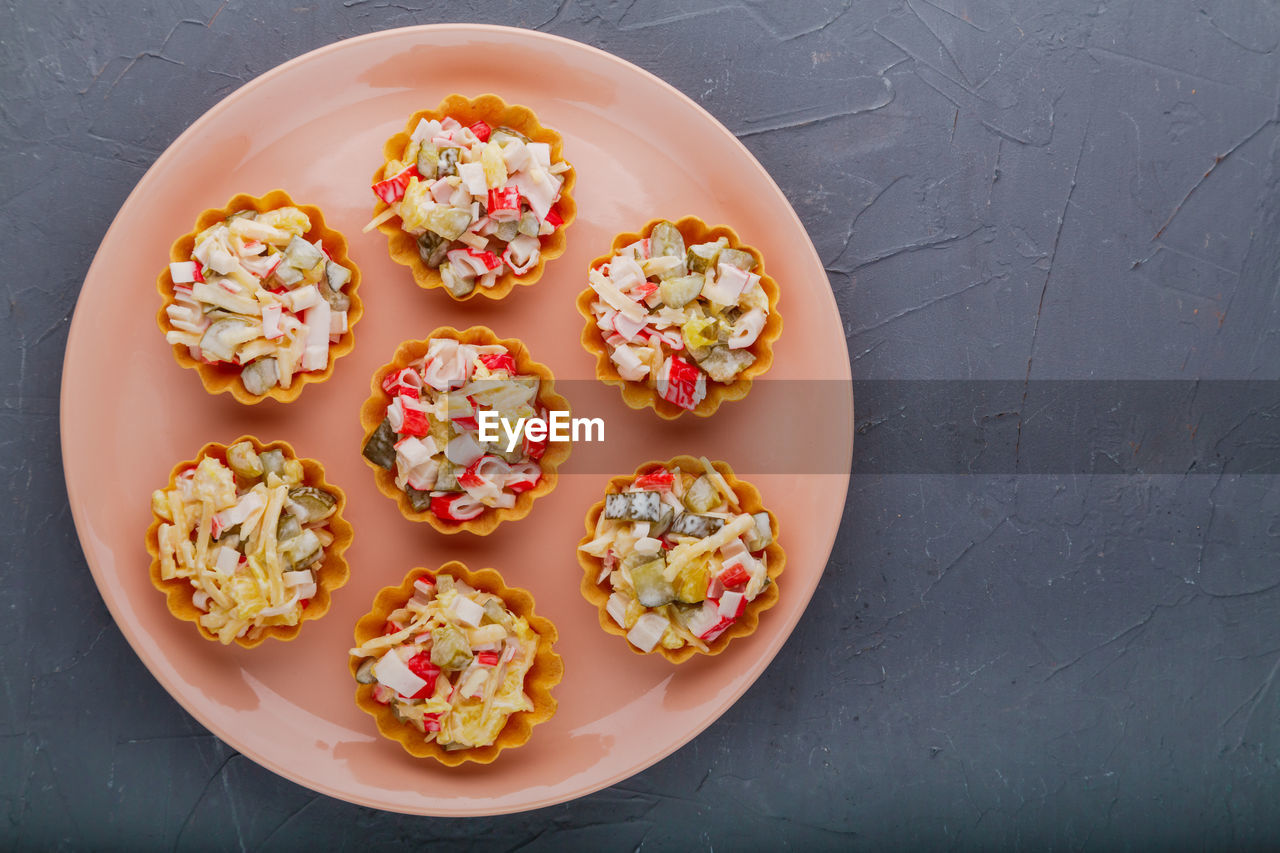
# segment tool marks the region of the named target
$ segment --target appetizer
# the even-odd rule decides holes
[[[524,692],[524,678],[534,660],[538,639],[525,618],[513,614],[498,595],[478,591],[445,573],[434,577],[427,573],[414,582],[414,596],[388,615],[383,634],[351,650],[352,655],[364,659],[355,676],[358,683],[373,684],[373,700],[391,707],[398,720],[408,723],[445,748],[490,746],[513,712],[534,710],[532,701]]]
[[[361,412],[366,431],[362,455],[385,473],[378,480],[386,483],[409,517],[426,520],[447,533],[459,529],[488,532],[472,524],[487,512],[513,511],[524,492],[549,490],[556,465],[567,453],[567,443],[549,442],[546,435],[523,432],[522,425],[532,420],[547,420],[549,405],[562,410],[568,405],[552,392],[550,374],[544,367],[527,362],[518,341],[499,341],[489,330],[478,327],[461,334],[451,329],[438,329],[425,341],[403,344],[393,364],[383,370],[374,396]]]
[[[198,461],[177,471],[168,488],[155,490],[150,501],[158,525],[154,529],[159,585],[179,580],[190,586],[185,598],[200,612],[196,620],[203,633],[226,645],[238,639],[255,640],[269,628],[297,626],[322,585],[327,556],[337,558],[330,546],[341,536],[340,548],[350,539],[350,527],[336,517],[342,503],[341,492],[323,485],[323,477],[314,471],[311,477],[303,463],[283,447],[265,448],[246,437],[225,448],[213,444],[201,452]],[[342,562],[339,584],[345,580],[346,566]]]
[[[709,229],[699,220],[688,218],[678,223],[662,220],[651,223],[642,235],[624,235],[629,241],[615,240],[614,253],[593,263],[579,307],[595,327],[583,335],[588,348],[607,354],[607,373],[600,378],[615,379],[645,391],[661,415],[673,417],[686,410],[710,415],[721,398],[745,395],[751,377],[766,370],[771,360],[771,342],[781,329],[774,312],[778,292],[772,280],[764,276],[758,252],[740,245],[729,229]],[[709,387],[720,387],[715,400],[707,400]]]
[[[588,535],[579,546],[586,572],[583,591],[604,599],[603,611],[638,652],[662,651],[678,661],[695,652],[713,652],[712,645],[742,620],[752,604],[769,592],[769,605],[776,597],[772,578],[782,569],[782,553],[775,543],[776,526],[770,513],[759,508],[756,490],[750,489],[751,503],[738,496],[746,484],[729,485],[733,472],[721,463],[718,467],[707,460],[682,457],[665,464],[649,463],[632,478],[614,481],[594,519],[588,518]]]
[[[323,227],[302,209],[290,204],[260,211],[248,206],[229,212],[197,231],[188,249],[170,264],[163,321],[168,343],[185,348],[193,363],[212,367],[215,372],[226,373],[240,386],[238,397],[252,403],[272,393],[283,400],[300,375],[317,376],[331,367],[335,346],[351,334],[353,266],[345,256],[345,242],[324,238]]]
[[[380,202],[366,231],[398,217],[398,229],[412,238],[426,281],[438,280],[454,298],[465,299],[477,290],[491,296],[502,296],[512,281],[540,271],[545,241],[565,222],[558,209],[571,166],[559,157],[559,138],[538,141],[516,128],[462,115],[418,114],[411,130],[388,143],[388,159],[371,188]]]
[[[525,743],[533,726],[550,718],[557,707],[549,692],[563,675],[563,663],[551,648],[558,635],[553,624],[533,612],[533,598],[525,590],[505,586],[499,573],[487,568],[473,573],[455,560],[433,572],[414,568],[400,586],[381,589],[370,612],[358,621],[349,666],[357,683],[356,704],[376,718],[380,731],[417,757],[430,756],[452,767],[465,761],[488,763],[503,749]]]

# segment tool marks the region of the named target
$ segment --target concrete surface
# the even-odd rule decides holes
[[[1280,366],[1277,114],[1280,14],[1271,2],[987,0],[524,2],[112,2],[0,2],[0,251],[5,275],[0,470],[9,490],[0,530],[0,848],[234,849],[484,847],[516,849],[752,849],[1253,847],[1280,842],[1280,497],[1275,478],[1275,383]],[[808,614],[765,676],[730,712],[687,747],[637,777],[575,803],[491,820],[454,821],[387,815],[321,797],[263,770],[206,733],[161,690],[116,631],[86,570],[66,503],[58,450],[58,382],[69,319],[88,263],[114,214],[152,161],[193,120],[252,77],[313,48],[376,29],[455,20],[521,25],[588,42],[651,70],[700,102],[748,144],[795,205],[828,269],[862,394],[853,483],[837,548]],[[1056,380],[1263,380],[1264,395],[1227,421],[1252,424],[1266,466],[1154,464],[1140,470],[1068,461],[1026,468],[1016,461]],[[893,442],[912,402],[894,380],[949,380],[966,394],[975,380],[1005,380],[1002,395],[963,423],[937,418],[909,448]],[[1014,462],[975,470],[956,463],[905,465],[947,451],[951,427],[973,430],[975,442],[1014,448]]]

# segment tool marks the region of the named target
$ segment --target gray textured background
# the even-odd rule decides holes
[[[1275,477],[1222,474],[909,475],[875,472],[855,477],[836,550],[808,613],[763,680],[693,743],[636,778],[575,803],[491,820],[454,821],[386,815],[317,796],[258,767],[206,733],[150,677],[112,624],[82,560],[65,498],[58,453],[58,385],[67,328],[84,273],[108,224],[143,171],[190,122],[246,81],[288,59],[341,38],[401,25],[463,19],[535,27],[605,48],[659,75],[701,103],[747,143],[794,203],[830,273],[858,379],[1276,379],[1280,370],[1277,108],[1280,15],[1274,2],[1072,2],[1068,0],[873,0],[869,2],[357,2],[24,2],[0,1],[0,255],[4,292],[0,466],[9,493],[0,523],[0,847],[413,848],[431,839],[527,849],[956,846],[1083,848],[1249,846],[1280,842],[1280,547],[1280,500]],[[860,404],[856,459],[887,452],[899,412]],[[1019,428],[1036,414],[1029,389],[986,417]]]

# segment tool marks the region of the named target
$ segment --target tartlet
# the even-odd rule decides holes
[[[605,383],[619,386],[625,403],[634,410],[650,406],[664,419],[674,419],[688,411],[699,417],[711,416],[724,401],[742,399],[750,389],[753,379],[768,370],[773,360],[772,347],[782,330],[777,283],[766,273],[760,251],[741,242],[735,232],[725,225],[710,226],[698,217],[687,216],[677,221],[652,220],[639,232],[616,235],[610,253],[593,260],[588,270],[589,285],[577,298],[577,306],[586,323],[580,339],[584,348],[596,357],[596,377]],[[717,296],[727,301],[712,303]]]
[[[285,403],[295,400],[307,384],[330,378],[337,360],[354,347],[354,327],[364,312],[358,290],[362,274],[349,256],[346,237],[326,225],[322,212],[314,205],[296,204],[286,191],[276,189],[261,197],[237,194],[224,207],[207,209],[197,219],[194,229],[176,240],[170,248],[171,264],[160,273],[156,287],[163,300],[156,319],[181,367],[195,369],[209,394],[229,393],[240,403],[255,404],[269,398]],[[223,267],[226,274],[215,273],[200,258]]]
[[[150,575],[153,585],[166,595],[168,609],[181,620],[193,622],[205,639],[252,648],[271,636],[285,642],[296,637],[304,621],[318,619],[328,611],[332,593],[349,581],[349,567],[343,555],[353,539],[353,527],[341,516],[347,501],[341,489],[326,482],[322,464],[311,458],[300,458],[287,442],[263,443],[254,436],[241,436],[229,445],[213,442],[202,447],[195,458],[174,466],[167,487],[152,494],[153,520],[146,533],[146,548],[151,556]],[[277,519],[273,533],[263,534],[262,520],[270,515]],[[262,610],[280,611],[264,618]]]
[[[497,443],[477,442],[482,411],[492,409],[488,402],[508,389],[511,363],[524,382],[537,383],[528,408],[545,418],[549,412],[569,412],[569,403],[555,391],[551,369],[533,360],[519,339],[500,339],[487,327],[477,326],[462,331],[449,327],[434,329],[424,340],[406,341],[397,348],[392,360],[377,371],[371,380],[371,395],[361,407],[360,420],[365,432],[361,451],[374,473],[378,490],[396,502],[402,514],[411,521],[425,522],[444,534],[465,531],[481,536],[492,532],[502,521],[519,519],[528,514],[535,499],[552,491],[557,481],[557,469],[570,454],[569,441],[520,442],[520,450],[512,456],[513,441],[499,427]],[[450,396],[429,383],[478,388],[469,400],[453,395],[454,407],[449,406]],[[452,384],[439,365],[446,360],[468,372]],[[491,380],[481,377],[481,358],[489,359],[493,371]],[[447,345],[435,341],[457,342],[449,358],[437,357]],[[434,365],[430,382],[423,381],[422,372]],[[473,502],[485,505],[477,514]],[[416,437],[417,444],[407,445],[409,437]],[[498,483],[496,495],[488,486]],[[398,415],[401,429],[392,421]]]
[[[410,571],[399,586],[380,589],[370,611],[356,623],[349,667],[356,680],[356,705],[375,718],[379,732],[416,757],[430,757],[451,768],[466,762],[490,764],[503,749],[518,747],[528,741],[533,726],[552,718],[557,704],[549,691],[563,679],[563,661],[552,648],[558,637],[554,624],[534,613],[534,599],[527,590],[507,586],[498,572],[488,568],[473,572],[457,561],[450,561],[434,572],[418,567]],[[526,666],[517,696],[510,666]],[[414,626],[424,627],[430,615],[436,631],[413,634]],[[478,634],[495,631],[506,622],[502,641]],[[420,699],[410,699],[396,690],[421,688]],[[449,736],[454,744],[478,743],[445,749],[437,739]],[[488,715],[498,704],[506,719]],[[472,645],[470,636],[480,641],[486,652]],[[496,606],[476,602],[477,598],[501,603]],[[395,655],[379,673],[385,655]],[[460,635],[459,628],[472,631],[471,636]],[[483,731],[501,723],[494,733]]]
[[[419,288],[443,288],[454,300],[465,301],[479,294],[496,300],[507,296],[516,285],[531,285],[541,278],[546,263],[565,251],[567,229],[577,215],[572,193],[576,173],[563,157],[561,134],[542,126],[533,112],[525,106],[506,104],[499,96],[488,94],[471,99],[455,94],[445,97],[437,108],[415,112],[402,130],[383,145],[384,162],[372,176],[372,188],[378,200],[366,231],[376,227],[388,237],[388,250],[393,261],[409,268]],[[458,123],[458,128],[438,126],[449,119]]]
[[[649,461],[639,466],[633,475],[612,477],[605,498],[592,506],[585,519],[586,534],[576,550],[583,573],[579,589],[586,600],[597,607],[600,626],[608,633],[625,638],[630,649],[638,654],[656,653],[677,665],[697,654],[717,655],[734,639],[755,631],[761,613],[777,603],[777,578],[785,567],[785,551],[777,544],[778,524],[773,514],[764,509],[759,492],[752,484],[738,479],[726,463],[680,455],[666,462]],[[724,538],[723,546],[707,548]],[[725,495],[731,492],[736,510]]]

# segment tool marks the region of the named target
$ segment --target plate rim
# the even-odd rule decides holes
[[[583,798],[647,770],[680,749],[720,719],[761,677],[796,629],[820,583],[842,525],[837,523],[818,552],[827,554],[812,588],[805,591],[795,622],[769,639],[762,658],[768,661],[752,679],[714,703],[714,710],[669,746],[650,754],[642,764],[609,773],[570,796],[544,795],[522,804],[481,809],[435,810],[428,799],[422,809],[386,805],[318,779],[300,778],[299,774],[271,758],[244,750],[190,702],[154,669],[141,650],[137,627],[121,621],[112,602],[103,593],[103,580],[85,545],[86,524],[78,502],[74,500],[67,424],[68,358],[74,342],[84,335],[87,321],[81,313],[81,295],[102,259],[102,250],[120,224],[120,213],[130,207],[137,196],[144,195],[178,149],[207,126],[243,94],[252,92],[299,65],[355,44],[402,37],[412,33],[485,33],[543,42],[561,50],[579,50],[621,68],[626,74],[638,74],[695,110],[742,153],[775,194],[775,205],[805,237],[807,252],[820,268],[824,266],[802,221],[774,179],[741,140],[701,104],[652,72],[608,51],[567,37],[514,26],[456,22],[395,27],[341,39],[305,52],[268,69],[221,98],[168,144],[125,198],[104,233],[81,282],[64,349],[59,389],[59,447],[68,503],[80,548],[96,587],[114,623],[147,671],[182,709],[235,752],[299,786],[350,803],[392,813],[429,816],[480,817],[527,812]],[[843,478],[843,507],[847,505],[851,475],[855,411],[847,339],[841,336],[843,356],[839,380],[849,383],[848,439],[839,460],[838,473],[821,475]],[[838,306],[828,278],[827,286],[816,293],[838,317]]]

